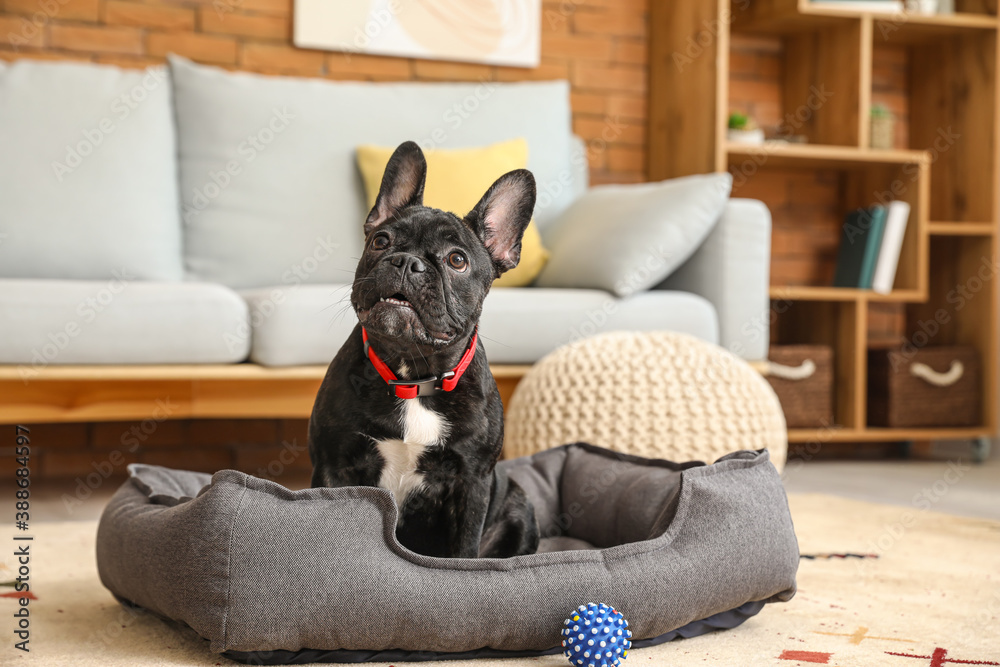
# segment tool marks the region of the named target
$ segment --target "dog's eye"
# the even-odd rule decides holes
[[[378,250],[384,249],[389,246],[390,243],[388,235],[381,233],[375,236],[372,241],[372,248]]]
[[[456,251],[449,254],[447,259],[450,266],[457,271],[464,271],[468,264],[466,257],[461,253]]]

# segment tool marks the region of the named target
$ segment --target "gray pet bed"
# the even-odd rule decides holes
[[[795,592],[798,549],[782,483],[766,452],[739,451],[710,465],[647,460],[577,443],[501,463],[532,498],[543,537],[541,553],[507,559],[437,559],[411,553],[395,541],[396,506],[389,491],[368,487],[291,491],[275,483],[227,469],[212,476],[145,465],[129,466],[131,477],[117,492],[103,513],[98,531],[97,558],[101,582],[123,602],[187,624],[229,658],[261,664],[422,659],[495,655],[533,655],[559,651],[561,623],[580,603],[605,602],[620,610],[630,623],[636,647],[740,624],[768,602],[789,600]]]

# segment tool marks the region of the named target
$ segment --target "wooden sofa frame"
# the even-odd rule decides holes
[[[218,418],[308,418],[318,389],[326,371],[326,365],[272,368],[249,363],[228,365],[135,365],[50,366],[36,371],[13,365],[0,365],[0,424],[20,424],[143,420],[156,413],[157,419]],[[529,365],[498,365],[492,367],[505,405]]]

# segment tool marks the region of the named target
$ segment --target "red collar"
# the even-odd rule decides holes
[[[409,399],[436,394],[442,391],[449,392],[453,390],[472,361],[476,350],[478,334],[478,327],[473,334],[469,346],[454,369],[443,373],[440,377],[434,376],[419,380],[400,380],[384,361],[378,356],[369,344],[367,331],[362,326],[362,337],[365,354],[384,381],[394,389],[395,396],[402,399]]]

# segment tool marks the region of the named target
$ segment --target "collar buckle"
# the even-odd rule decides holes
[[[414,380],[399,379],[391,369],[382,361],[371,347],[368,338],[367,332],[362,326],[362,336],[364,356],[368,359],[385,382],[389,389],[389,395],[402,399],[409,399],[452,391],[472,361],[476,349],[478,337],[478,327],[473,333],[469,346],[456,367],[437,376]]]
[[[392,379],[385,380],[391,396],[402,397],[398,388],[409,389],[408,394],[412,393],[414,386],[417,392],[408,397],[421,397],[433,395],[443,392],[443,380],[455,376],[454,371],[448,371],[439,376],[432,376],[418,380]]]

